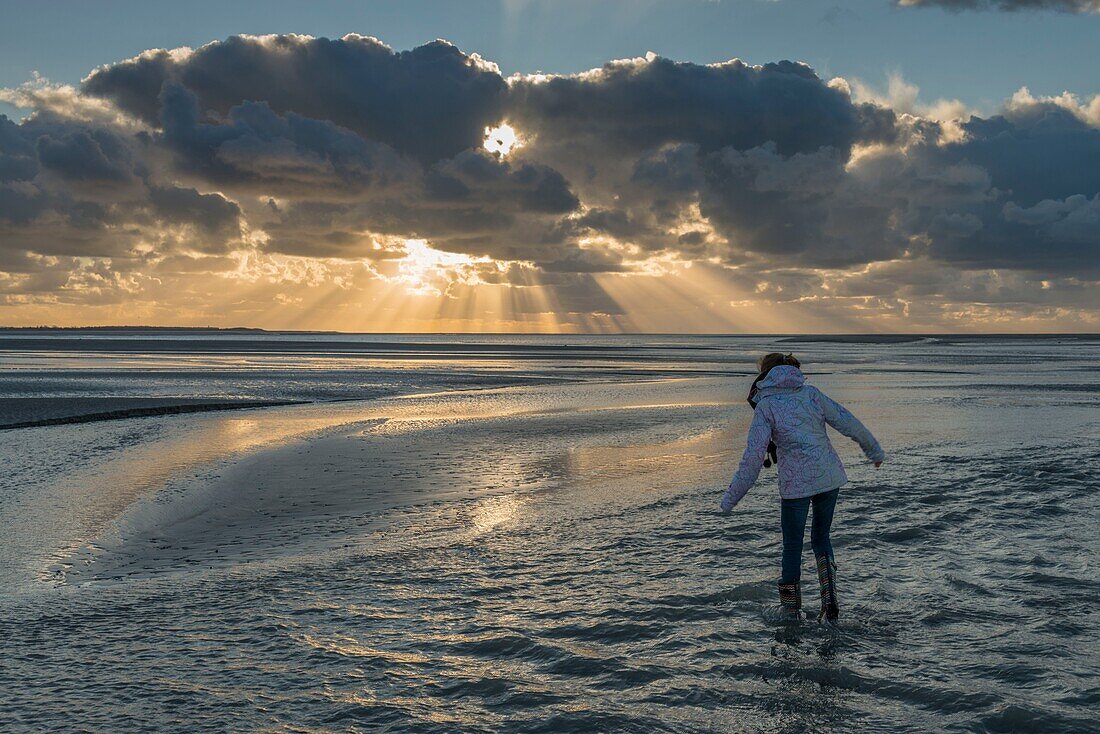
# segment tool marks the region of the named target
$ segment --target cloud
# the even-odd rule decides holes
[[[149,187],[149,199],[153,210],[162,221],[178,223],[193,223],[198,227],[210,233],[222,233],[236,236],[240,235],[240,225],[241,211],[237,204],[216,193],[202,194],[194,189],[173,186],[159,187],[154,185]]]
[[[37,160],[42,167],[66,179],[107,184],[129,181],[133,173],[128,149],[118,137],[107,131],[99,130],[76,130],[57,137],[43,135],[36,140]]]
[[[503,77],[495,65],[442,41],[399,52],[370,37],[351,35],[336,40],[287,35],[233,37],[193,49],[155,50],[93,70],[77,88],[37,79],[0,95],[30,110],[22,121],[0,119],[0,297],[108,304],[179,297],[201,311],[205,289],[241,293],[242,313],[263,313],[245,302],[260,282],[273,289],[330,283],[342,293],[399,286],[413,296],[503,303],[524,315],[585,306],[627,320],[630,311],[604,287],[652,289],[695,277],[708,284],[707,307],[751,302],[766,307],[807,303],[845,325],[862,313],[925,324],[986,308],[1071,310],[1087,322],[1087,285],[1100,276],[1100,97],[1035,97],[1024,87],[992,114],[978,114],[956,99],[923,104],[916,87],[895,74],[882,93],[857,80],[823,79],[804,63],[683,63],[653,55],[611,62],[581,74]],[[513,130],[521,144],[491,152],[483,146],[488,130]],[[671,303],[692,304],[696,288],[669,285]],[[279,291],[282,304],[302,303],[305,293]]]
[[[203,193],[188,187],[158,181],[156,149],[147,140],[123,127],[61,117],[52,107],[16,123],[0,115],[0,256],[31,257],[27,262],[42,262],[34,257],[112,257],[121,266],[125,259],[140,253],[183,250],[210,251],[224,250],[242,237],[242,213],[238,205],[219,193]]]
[[[372,187],[396,185],[412,173],[412,168],[389,145],[368,140],[327,120],[312,119],[292,112],[282,115],[276,114],[266,102],[246,102],[229,109],[224,120],[203,123],[196,95],[178,83],[168,81],[160,94],[163,132],[157,138],[176,154],[179,166],[210,181],[238,186],[277,195],[300,195],[314,193],[320,188],[354,195]]]
[[[701,212],[734,246],[734,255],[747,250],[757,256],[803,266],[844,266],[892,258],[904,251],[908,240],[892,226],[891,217],[902,202],[846,171],[848,156],[830,148],[783,158],[771,144],[743,152],[728,149],[706,160],[706,180],[702,193]]]
[[[477,200],[485,203],[492,202],[497,208],[556,214],[571,212],[580,205],[563,176],[553,169],[539,164],[528,163],[510,164],[479,149],[465,151],[454,158],[437,164],[428,175],[427,184],[431,198],[459,203]]]
[[[899,5],[910,7],[938,6],[952,11],[975,10],[993,10],[1010,11],[1033,10],[1047,10],[1070,13],[1091,13],[1100,12],[1100,0],[897,0]]]
[[[973,117],[962,126],[966,139],[940,147],[926,147],[922,152],[928,166],[969,168],[982,171],[989,179],[983,197],[946,199],[921,211],[913,210],[915,229],[928,233],[931,256],[976,267],[1020,268],[1038,272],[1084,272],[1096,274],[1100,269],[1100,230],[1088,231],[1087,203],[1100,193],[1100,170],[1089,162],[1100,159],[1100,130],[1079,119],[1071,110],[1052,102],[1037,102],[1023,108],[1009,104],[1003,114],[984,119]],[[1045,208],[1048,218],[1056,215],[1048,203],[1061,202],[1061,209],[1055,220],[1044,220],[1024,214]],[[948,183],[947,194],[958,190]]]
[[[562,221],[580,205],[563,176],[547,166],[525,162],[512,163],[481,150],[469,150],[409,176],[399,184],[382,186],[354,197],[336,196],[324,198],[321,192],[291,199],[277,212],[269,213],[265,229],[274,236],[267,249],[303,255],[341,252],[339,256],[372,256],[374,243],[381,236],[429,239],[437,248],[477,256],[490,256],[506,260],[555,261],[577,246]],[[327,231],[341,236],[334,238],[321,236]]]
[[[923,103],[920,99],[920,87],[908,81],[897,71],[888,74],[886,91],[879,91],[858,79],[844,80],[856,101],[887,107],[898,113],[914,115],[945,123],[969,118],[972,113],[963,102],[957,99],[938,99],[931,103]]]
[[[856,141],[891,136],[892,112],[870,105],[856,105],[844,91],[825,84],[808,65],[787,61],[752,67],[737,59],[719,64],[703,65],[679,62],[652,55],[642,58],[612,62],[599,69],[579,75],[520,77],[513,80],[508,115],[543,146],[574,145],[582,149],[597,147],[615,152],[644,150],[674,143],[693,143],[704,152],[730,147],[741,151],[771,142],[784,156],[826,147],[847,149]]]
[[[161,91],[168,82],[180,83],[197,97],[200,109],[223,115],[247,101],[263,101],[277,114],[291,113],[330,122],[424,162],[432,162],[481,145],[484,128],[499,119],[508,87],[496,67],[441,40],[398,53],[374,38],[351,34],[339,39],[315,38],[300,35],[236,36],[192,50],[186,49],[149,51],[127,61],[96,69],[81,83],[86,95],[109,99],[125,111],[155,126],[163,113]]]

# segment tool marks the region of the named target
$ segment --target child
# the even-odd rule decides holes
[[[826,423],[857,442],[877,469],[885,458],[883,450],[872,434],[850,412],[815,388],[806,384],[798,360],[789,354],[771,353],[760,359],[758,376],[749,395],[750,403],[754,405],[754,415],[748,434],[748,443],[739,467],[721,501],[722,511],[728,514],[756,481],[771,442],[777,447],[783,553],[779,593],[781,606],[790,616],[797,617],[801,608],[800,577],[804,533],[809,507],[813,506],[811,542],[816,557],[822,604],[818,619],[836,620],[839,614],[835,584],[835,567],[829,535],[834,509],[840,486],[848,482],[843,465],[827,437]]]

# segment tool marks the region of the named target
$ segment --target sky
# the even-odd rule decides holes
[[[0,3],[0,325],[164,324],[385,331],[625,331],[704,332],[1099,331],[1100,313],[1100,1],[1077,0],[869,0],[829,3],[782,0],[505,0],[458,2],[147,2]]]

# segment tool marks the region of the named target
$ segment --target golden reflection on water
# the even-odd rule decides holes
[[[324,403],[251,411],[246,414],[214,414],[156,419],[140,423],[96,424],[48,429],[59,431],[77,431],[105,445],[105,458],[83,469],[75,469],[47,491],[50,517],[24,527],[26,537],[13,543],[23,567],[40,580],[51,579],[78,550],[92,543],[112,543],[117,537],[114,521],[139,499],[153,497],[177,481],[202,484],[236,458],[333,428],[355,428],[359,431],[400,432],[436,427],[441,423],[565,413],[684,407],[689,404],[717,405],[721,403],[688,401],[672,393],[667,401],[654,401],[648,388],[644,395],[616,393],[594,396],[583,391],[573,393],[555,385],[462,392],[443,392],[393,400]],[[563,470],[627,476],[652,470],[654,462],[667,462],[671,469],[690,446],[681,440],[658,451],[650,444],[610,449],[588,448],[562,462]],[[491,490],[529,484],[530,457],[498,457],[492,467],[472,456],[468,466],[455,467],[470,474],[467,484],[471,489]],[[510,495],[485,498],[475,509],[470,522],[471,533],[482,535],[514,519],[524,503],[520,497]],[[126,431],[145,431],[137,440],[126,440]],[[33,528],[46,526],[46,537]]]
[[[473,528],[473,534],[478,535],[484,534],[513,519],[517,514],[524,502],[514,494],[500,496],[488,497],[479,501],[474,511],[471,521]]]
[[[42,580],[53,579],[56,567],[84,545],[110,531],[110,524],[138,499],[152,495],[173,481],[198,478],[222,461],[332,427],[354,422],[364,412],[363,408],[350,405],[307,405],[255,412],[248,416],[207,415],[155,419],[172,423],[172,432],[166,437],[153,436],[132,446],[105,447],[106,459],[89,467],[73,471],[49,489],[50,518],[46,531],[57,540],[51,545],[48,537],[28,532],[21,555],[34,576]],[[87,432],[90,440],[109,443],[109,438],[99,434],[122,430],[122,423],[113,425],[93,424],[44,430],[75,430]]]
[[[471,680],[488,681],[501,679],[501,664],[452,655],[429,656],[411,651],[373,648],[347,636],[324,638],[308,634],[294,635],[296,640],[312,648],[354,659],[376,661],[386,666],[390,677],[417,679],[423,675],[414,668],[428,665],[438,668],[437,673],[443,685],[449,680],[460,682]],[[419,718],[437,724],[451,726],[455,732],[479,725],[479,718],[473,714],[467,714],[453,704],[437,697],[423,696],[418,697],[396,696],[391,693],[383,695],[366,687],[357,691],[326,690],[323,696],[340,704],[369,707],[382,705],[416,712]],[[401,669],[401,665],[411,666],[415,669]]]
[[[582,479],[587,483],[600,483],[610,480],[644,476],[649,481],[665,481],[679,483],[695,481],[695,474],[689,470],[692,464],[704,467],[722,458],[729,450],[730,428],[722,428],[664,441],[642,442],[626,445],[605,445],[583,446],[570,453],[569,470],[574,479]]]
[[[380,659],[389,663],[415,665],[426,665],[432,662],[431,658],[411,651],[385,650],[368,646],[350,637],[344,636],[332,636],[324,638],[305,633],[291,636],[294,639],[315,649],[351,657]]]

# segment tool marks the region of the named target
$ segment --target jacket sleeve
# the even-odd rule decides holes
[[[885,456],[884,451],[879,443],[871,433],[852,413],[820,391],[816,390],[817,397],[823,410],[825,421],[836,430],[857,442],[867,457],[874,462],[882,461]]]
[[[724,512],[729,512],[744,496],[756,481],[763,464],[772,433],[772,427],[765,414],[765,410],[759,408],[754,411],[754,416],[748,432],[747,445],[739,466],[727,490],[721,500],[721,507]]]

